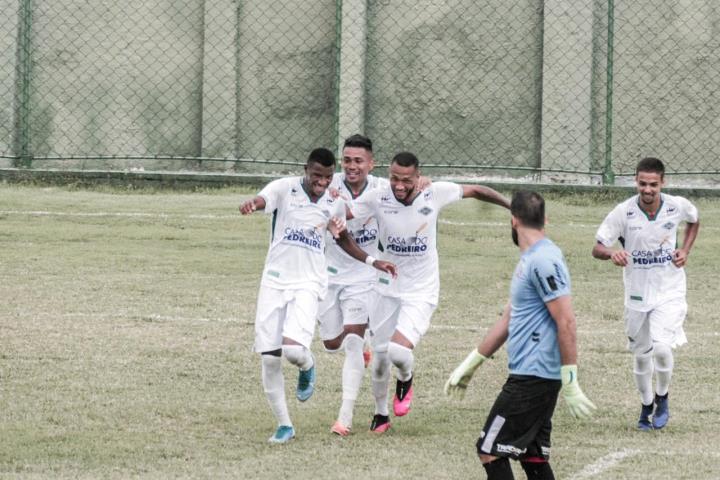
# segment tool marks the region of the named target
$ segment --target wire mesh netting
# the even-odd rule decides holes
[[[4,19],[0,31],[0,167],[119,170],[127,169],[250,172],[295,168],[314,147],[325,146],[338,151],[344,137],[360,132],[373,138],[379,163],[385,165],[396,151],[412,150],[424,165],[445,173],[569,178],[576,183],[612,182],[615,176],[632,174],[635,163],[644,156],[660,156],[673,174],[718,174],[720,142],[720,6],[711,0],[653,1],[492,0],[487,2],[424,0],[285,0],[273,1],[129,0],[121,3],[102,0],[0,0]]]

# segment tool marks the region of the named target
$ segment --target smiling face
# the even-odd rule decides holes
[[[346,180],[349,185],[354,188],[360,188],[364,187],[369,173],[374,167],[374,158],[372,152],[362,147],[345,147],[343,150],[342,165]]]
[[[419,176],[419,171],[416,167],[412,166],[405,167],[401,166],[396,163],[392,163],[389,170],[390,176],[390,186],[397,200],[404,203],[412,199],[415,193],[420,175]]]
[[[326,191],[332,180],[334,172],[334,166],[330,166],[326,167],[316,162],[312,162],[305,166],[305,174],[304,183],[308,193],[312,199],[320,198]]]
[[[657,172],[639,171],[635,177],[637,191],[639,195],[640,207],[649,212],[655,212],[659,206],[660,202],[660,195],[661,189],[664,183],[663,175]]]

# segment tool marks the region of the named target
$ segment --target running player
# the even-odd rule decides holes
[[[435,182],[423,191],[419,189],[420,178],[419,161],[413,153],[403,152],[396,155],[391,162],[389,186],[377,189],[361,201],[353,202],[349,217],[365,221],[370,218],[377,218],[380,242],[385,249],[381,256],[397,265],[398,277],[380,274],[375,287],[378,296],[370,314],[371,345],[373,349],[372,388],[375,399],[375,414],[371,424],[371,431],[382,433],[390,429],[388,402],[388,392],[391,364],[397,368],[397,378],[393,409],[395,416],[404,416],[409,412],[413,395],[413,350],[429,328],[431,317],[438,303],[439,291],[439,268],[436,244],[438,215],[444,207],[463,198],[470,197],[509,208],[508,200],[493,189],[478,185],[464,185],[448,182]],[[346,230],[342,230],[337,243],[356,259],[372,263],[375,259],[358,248]]]
[[[243,203],[239,208],[243,216],[262,209],[273,216],[271,237],[257,301],[254,351],[261,353],[263,387],[272,411],[278,422],[278,428],[268,441],[272,443],[286,443],[295,437],[295,431],[289,415],[285,395],[281,356],[300,369],[296,394],[299,401],[307,401],[313,393],[315,381],[315,366],[310,347],[314,332],[319,300],[324,296],[327,288],[327,274],[325,256],[325,236],[328,220],[333,217],[344,218],[346,208],[344,200],[333,198],[327,191],[335,169],[335,158],[332,152],[324,148],[312,150],[307,160],[304,177],[289,177],[273,181],[260,191],[256,197]],[[393,265],[378,261],[374,266],[394,273]]]
[[[373,290],[376,274],[374,269],[349,256],[332,241],[327,244],[326,256],[329,280],[328,293],[320,303],[319,310],[320,335],[326,350],[332,353],[344,350],[345,356],[342,372],[342,401],[337,420],[331,428],[331,432],[346,437],[351,431],[354,406],[363,378],[367,352],[363,351],[365,333],[368,322],[369,308],[375,296]],[[335,174],[330,187],[338,192],[339,197],[349,202],[361,200],[377,188],[388,185],[388,181],[369,174],[374,166],[372,141],[366,136],[356,134],[347,138],[344,143],[342,161],[343,172]],[[373,256],[378,256],[378,227],[376,218],[350,220],[347,225],[349,233],[358,246],[367,254]]]
[[[664,164],[657,158],[644,158],[637,164],[635,180],[638,193],[615,207],[607,216],[598,229],[592,254],[596,259],[607,260],[624,269],[624,304],[625,332],[628,338],[628,347],[633,355],[633,370],[642,405],[637,427],[644,431],[663,428],[669,420],[668,394],[674,363],[672,349],[687,342],[683,327],[687,310],[685,265],[699,230],[698,211],[692,203],[683,197],[667,195],[661,192],[664,182]],[[677,248],[677,231],[682,222],[687,222],[682,247]],[[621,249],[611,248],[616,241],[620,243]],[[652,384],[653,372],[656,379],[654,394]]]
[[[544,233],[545,211],[543,198],[535,192],[519,191],[513,195],[511,207],[511,230],[513,242],[519,247],[522,255],[511,280],[510,299],[500,318],[480,343],[454,371],[445,385],[445,393],[462,397],[475,370],[507,341],[508,358],[510,374],[491,410],[477,444],[477,452],[490,480],[513,480],[509,458],[519,460],[529,480],[551,480],[555,477],[548,461],[550,452],[551,422],[559,391],[562,395],[574,417],[587,417],[595,407],[582,392],[577,382],[576,322],[571,303],[569,274],[561,251]]]

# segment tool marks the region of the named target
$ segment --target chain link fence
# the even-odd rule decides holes
[[[10,168],[232,172],[260,172],[296,169],[313,147],[325,146],[338,151],[344,137],[361,131],[375,140],[377,161],[385,165],[397,150],[415,151],[426,168],[443,174],[508,176],[579,183],[613,183],[616,176],[631,175],[638,158],[655,155],[666,161],[669,173],[707,179],[720,174],[720,6],[713,0],[491,0],[486,2],[425,0],[213,0],[125,0],[0,0],[4,19],[0,31],[0,167]]]

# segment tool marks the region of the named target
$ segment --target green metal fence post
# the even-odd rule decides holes
[[[606,121],[605,144],[605,162],[603,176],[603,184],[614,185],[615,176],[612,167],[612,139],[613,105],[613,66],[614,44],[614,0],[608,0],[608,24],[607,53],[606,82]]]
[[[15,123],[15,151],[16,157],[15,166],[28,168],[32,167],[32,154],[30,148],[30,86],[32,65],[31,50],[32,6],[32,0],[20,0],[20,18],[18,24],[17,72],[16,89],[19,101],[15,113],[16,118]]]

